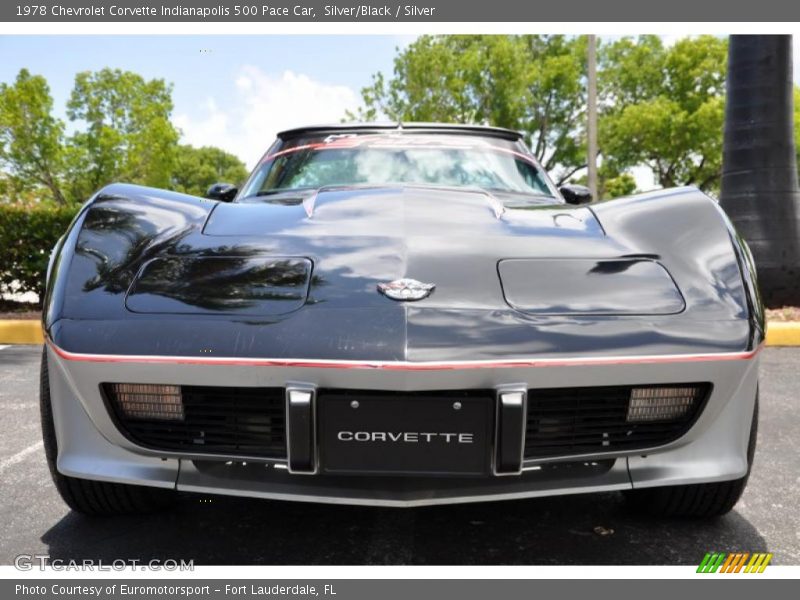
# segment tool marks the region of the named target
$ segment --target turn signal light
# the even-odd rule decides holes
[[[688,415],[694,405],[702,396],[703,390],[697,386],[683,386],[679,387],[638,387],[631,390],[627,416],[627,422],[675,421]]]
[[[183,421],[185,417],[180,385],[112,383],[108,388],[113,400],[126,417],[134,419],[176,421]]]

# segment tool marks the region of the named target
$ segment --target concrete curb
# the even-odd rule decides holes
[[[796,321],[789,321],[785,322],[779,321],[768,322],[767,330],[766,343],[769,346],[800,346],[800,322]]]
[[[0,344],[43,344],[43,338],[40,320],[0,320]],[[768,327],[766,343],[769,346],[800,346],[800,321],[783,322],[777,321],[768,322]]]
[[[0,344],[39,344],[43,343],[43,338],[40,320],[0,320]]]

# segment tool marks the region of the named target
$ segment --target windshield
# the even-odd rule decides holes
[[[531,158],[515,149],[501,146],[502,141],[450,136],[394,135],[329,136],[323,140],[310,141],[279,150],[265,157],[252,175],[241,196],[243,198],[294,190],[317,189],[328,186],[369,185],[389,185],[396,184],[478,188],[491,191],[553,197],[553,192],[543,173]]]

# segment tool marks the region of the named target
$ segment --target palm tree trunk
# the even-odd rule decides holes
[[[769,308],[789,305],[800,306],[800,196],[793,130],[792,36],[772,35],[735,35],[730,37],[721,191],[721,204],[731,218],[738,231],[747,241],[754,255],[763,300]]]

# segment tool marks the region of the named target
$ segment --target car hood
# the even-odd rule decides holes
[[[706,198],[688,189],[583,207],[556,204],[506,205],[498,210],[496,199],[477,191],[406,187],[323,190],[310,203],[307,197],[273,199],[269,202],[223,204],[136,186],[111,186],[90,202],[63,243],[69,260],[55,260],[56,286],[51,286],[46,322],[48,334],[71,351],[114,351],[123,339],[128,353],[189,355],[204,347],[224,357],[233,355],[427,360],[583,352],[592,347],[625,354],[646,345],[654,351],[676,352],[683,348],[741,348],[750,328],[743,316],[742,282],[727,230],[719,226],[717,208]],[[431,294],[417,302],[396,301],[381,294],[378,285],[405,277],[435,285]]]
[[[608,238],[590,209],[534,200],[528,205],[504,203],[500,198],[480,191],[408,187],[327,190],[316,194],[259,203],[219,204],[211,214],[203,229],[204,240],[218,244],[235,244],[251,253],[262,251],[278,257],[306,257],[315,263],[309,298],[335,307],[381,306],[388,300],[376,293],[376,285],[405,277],[436,285],[435,291],[421,303],[428,307],[507,309],[498,272],[499,261],[522,258],[608,258],[632,253]]]

